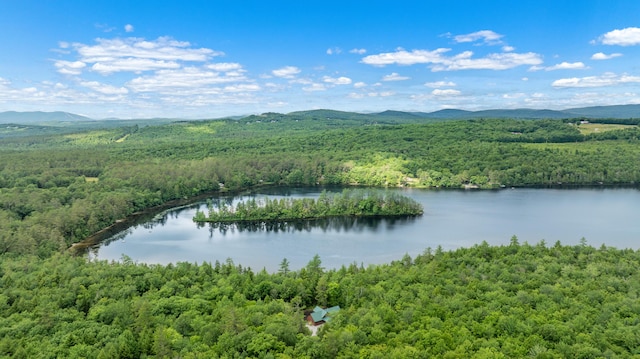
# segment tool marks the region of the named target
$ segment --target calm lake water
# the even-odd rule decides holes
[[[394,189],[418,201],[424,206],[425,214],[420,217],[405,219],[329,220],[268,227],[262,226],[251,227],[231,225],[219,229],[209,225],[199,226],[191,220],[198,208],[206,213],[206,204],[200,203],[166,212],[149,221],[135,226],[90,249],[89,257],[104,260],[120,260],[124,254],[138,262],[168,264],[182,261],[199,262],[223,262],[229,257],[237,264],[257,270],[264,268],[271,272],[277,271],[280,262],[285,258],[289,259],[291,269],[303,268],[315,254],[319,254],[324,268],[335,268],[353,263],[368,265],[398,260],[407,253],[413,257],[429,247],[433,249],[440,245],[445,250],[471,246],[485,241],[494,245],[508,244],[512,236],[516,235],[521,243],[528,242],[534,245],[544,239],[549,246],[559,241],[563,244],[578,244],[583,236],[591,246],[598,247],[602,244],[619,248],[640,248],[640,189],[507,189],[496,191],[442,191],[407,189]],[[220,200],[230,203],[250,198],[279,197],[318,197],[320,189],[315,188],[274,188],[232,197],[212,197],[213,202]]]

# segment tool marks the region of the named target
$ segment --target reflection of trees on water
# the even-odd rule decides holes
[[[311,197],[316,199],[319,194],[319,188],[299,188],[273,187],[237,194],[217,195],[180,206],[159,210],[150,210],[137,213],[121,223],[117,223],[109,229],[90,237],[90,244],[86,247],[76,249],[80,253],[85,253],[96,259],[100,246],[124,239],[140,227],[150,231],[158,226],[165,226],[172,219],[180,219],[185,212],[197,209],[203,210],[208,207],[219,208],[223,206],[231,207],[237,202],[252,199],[260,200],[262,198]],[[415,217],[334,217],[322,219],[281,222],[260,222],[236,224],[206,223],[195,223],[199,229],[207,225],[210,238],[228,233],[259,232],[285,233],[298,232],[309,232],[315,229],[320,229],[324,231],[352,231],[361,232],[366,230],[375,231],[384,226],[390,227],[397,224],[410,223],[414,221]],[[341,191],[342,187],[336,187],[333,191]]]
[[[407,217],[336,217],[320,219],[280,222],[254,222],[232,223],[199,223],[198,228],[209,226],[210,238],[218,233],[224,236],[228,233],[259,232],[287,233],[300,232],[309,232],[315,229],[320,229],[324,232],[330,231],[361,232],[367,230],[375,232],[382,226],[391,226],[411,223],[415,221],[415,217],[410,216]]]
[[[124,241],[126,237],[132,234],[134,229],[130,228],[121,231],[116,234],[109,237],[93,245],[77,250],[78,253],[86,253],[90,260],[98,257],[99,250],[101,246],[107,246],[112,242],[120,240]]]

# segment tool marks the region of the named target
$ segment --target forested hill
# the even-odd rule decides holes
[[[364,122],[380,121],[394,123],[407,123],[424,122],[430,120],[470,119],[489,118],[538,119],[604,118],[621,119],[640,118],[640,105],[624,105],[600,106],[567,109],[561,110],[537,109],[494,109],[475,111],[471,111],[456,109],[447,109],[430,112],[414,112],[391,110],[375,113],[361,113],[324,109],[292,112],[287,114],[266,113],[261,116],[287,115],[293,118],[304,118],[352,120]],[[66,112],[25,112],[8,111],[0,113],[0,124],[43,124],[83,122],[96,120],[87,117]],[[142,119],[126,120],[132,123],[154,123],[159,124],[181,120],[179,119],[157,118],[159,119]],[[253,116],[235,116],[226,118],[240,119],[249,118]],[[120,120],[115,118],[100,120],[105,121]]]
[[[89,121],[93,120],[91,118],[71,113],[58,111],[56,112],[42,112],[38,111],[34,112],[24,112],[9,111],[5,112],[0,112],[0,124],[6,123],[21,124],[37,124],[55,122],[68,122]]]
[[[428,248],[414,259],[407,255],[388,265],[364,267],[356,264],[325,272],[317,255],[301,271],[290,271],[285,258],[276,274],[235,265],[231,259],[223,263],[181,263],[166,266],[135,264],[125,256],[121,263],[88,262],[81,258],[55,256],[45,260],[29,256],[0,260],[0,357],[25,358],[45,357],[58,358],[328,358],[631,358],[640,355],[640,335],[638,331],[640,280],[640,252],[603,247],[596,249],[583,243],[576,246],[519,243],[515,236],[507,246],[490,246],[484,243],[450,252]],[[317,306],[340,306],[341,310],[313,337],[305,326],[303,310]]]

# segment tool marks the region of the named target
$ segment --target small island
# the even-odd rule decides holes
[[[195,222],[235,223],[248,222],[270,222],[319,219],[323,218],[347,216],[354,217],[385,217],[418,216],[423,214],[423,208],[419,203],[408,197],[389,191],[354,189],[346,189],[338,193],[330,193],[324,190],[317,199],[309,198],[302,198],[294,199],[290,198],[274,199],[267,198],[259,200],[253,199],[237,203],[233,208],[223,203],[216,209],[209,203],[207,215],[198,210],[193,218]]]

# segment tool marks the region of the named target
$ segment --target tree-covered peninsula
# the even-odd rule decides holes
[[[198,210],[193,218],[195,222],[263,222],[316,219],[329,217],[350,216],[366,217],[377,216],[417,216],[423,214],[423,207],[413,199],[399,194],[386,191],[355,189],[346,189],[338,193],[330,193],[324,190],[317,199],[309,198],[288,198],[274,199],[266,198],[259,200],[253,199],[242,201],[231,207],[223,203],[217,209],[210,203],[208,207],[208,216]]]

